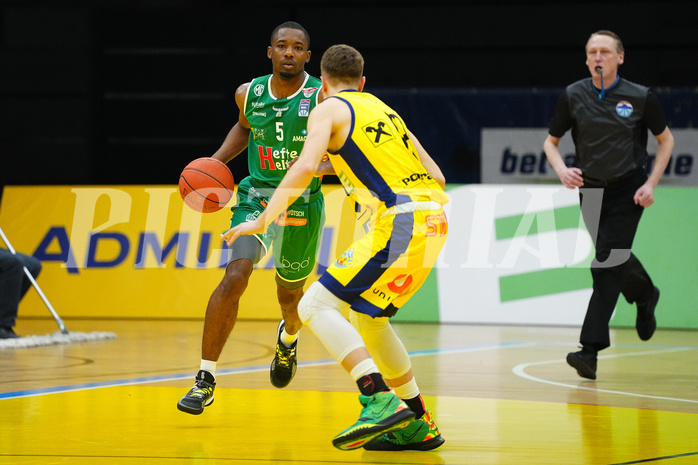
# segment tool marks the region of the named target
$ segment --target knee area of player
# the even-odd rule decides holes
[[[313,305],[312,298],[307,291],[299,302],[298,305],[298,315],[303,324],[306,326],[312,315],[313,311]]]
[[[334,310],[340,312],[348,305],[338,298],[327,289],[320,282],[314,282],[303,295],[298,305],[298,315],[305,326],[315,314],[321,311],[330,310]]]
[[[385,317],[376,318],[352,310],[350,311],[349,320],[361,335],[383,331],[387,326],[389,322],[389,318]]]
[[[315,313],[327,309],[329,309],[327,304],[323,302],[322,294],[325,294],[321,291],[329,292],[323,286],[318,283],[313,283],[304,294],[298,304],[298,315],[305,326]]]

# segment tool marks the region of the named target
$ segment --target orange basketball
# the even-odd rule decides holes
[[[225,163],[213,158],[205,157],[194,160],[185,167],[180,176],[179,183],[179,191],[184,203],[194,210],[199,212],[208,213],[217,211],[225,207],[229,202],[234,194],[234,177]]]

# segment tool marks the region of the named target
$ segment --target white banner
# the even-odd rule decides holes
[[[522,183],[559,182],[557,176],[547,161],[543,148],[543,143],[548,133],[547,129],[536,128],[532,129],[522,128],[483,128],[481,132],[481,183]],[[671,129],[675,140],[675,145],[672,158],[660,184],[664,186],[698,186],[698,129]],[[560,149],[564,159],[570,166],[573,160],[575,151],[569,131],[561,140]],[[657,145],[656,138],[648,132],[648,148],[652,164]]]
[[[449,237],[437,266],[440,314],[440,322],[563,325],[579,325],[583,319],[591,292],[591,277],[588,267],[593,257],[593,244],[580,216],[578,192],[561,186],[499,185],[469,185],[448,190],[451,201],[447,206],[449,221]]]

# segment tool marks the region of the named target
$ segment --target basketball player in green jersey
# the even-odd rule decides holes
[[[246,287],[254,266],[272,248],[276,269],[277,295],[283,318],[277,330],[276,355],[270,367],[271,384],[280,388],[287,386],[295,374],[297,337],[302,324],[298,316],[297,305],[303,295],[304,283],[314,268],[319,236],[324,224],[324,204],[320,177],[314,177],[303,195],[265,231],[236,242],[230,251],[230,258],[222,280],[210,297],[206,311],[202,343],[202,359],[194,386],[178,403],[178,409],[189,414],[201,414],[214,398],[216,364],[237,319],[239,301]],[[309,112],[321,101],[321,81],[306,74],[304,67],[311,57],[308,32],[296,22],[285,22],[274,29],[267,54],[272,63],[272,74],[257,78],[240,86],[236,91],[235,98],[240,111],[239,120],[230,131],[222,145],[212,157],[227,163],[247,147],[249,175],[238,184],[237,203],[232,209],[231,227],[253,220],[262,214],[274,190],[282,180],[292,160],[300,154],[307,132],[306,128]],[[330,164],[326,163],[327,172],[332,172]]]

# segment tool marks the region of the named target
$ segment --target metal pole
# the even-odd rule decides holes
[[[23,268],[26,275],[51,313],[53,317],[58,325],[61,333],[68,334],[68,331],[60,317],[54,309],[41,289],[35,279],[25,265]],[[0,236],[10,252],[14,255],[17,255],[16,251],[15,251],[1,227],[0,228]]]

